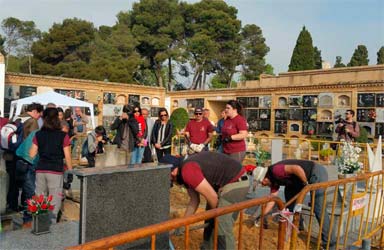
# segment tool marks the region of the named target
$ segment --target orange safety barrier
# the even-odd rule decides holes
[[[278,197],[268,196],[214,209],[183,218],[174,219],[153,225],[97,240],[80,245],[67,248],[68,249],[108,249],[144,238],[151,238],[151,249],[155,249],[156,235],[183,227],[185,231],[184,238],[184,249],[189,249],[190,233],[193,224],[213,218],[215,219],[214,241],[214,249],[217,249],[218,217],[225,214],[240,211],[238,241],[237,249],[242,249],[242,229],[244,209],[260,205],[263,213],[266,204],[271,201],[275,201],[280,211],[293,202],[300,205],[303,209],[297,209],[294,214],[293,224],[298,228],[300,216],[306,217],[304,231],[299,232],[292,230],[289,249],[296,250],[299,237],[306,242],[306,249],[321,249],[321,234],[324,221],[323,216],[318,223],[314,218],[314,206],[305,208],[305,198],[309,199],[314,205],[316,190],[324,189],[323,205],[321,209],[322,214],[328,213],[330,217],[330,228],[327,236],[328,242],[325,249],[329,249],[329,241],[333,231],[336,241],[336,249],[346,249],[351,245],[359,246],[363,239],[378,237],[380,246],[383,244],[384,226],[384,171],[379,171],[372,173],[360,174],[354,177],[307,185],[299,194],[285,204]],[[287,230],[285,222],[280,221],[278,231],[276,249],[283,249]],[[259,242],[254,249],[262,249],[263,243],[263,227],[260,227],[258,238]],[[262,216],[259,221],[264,221]]]
[[[81,245],[65,248],[71,250],[112,249],[117,246],[136,241],[140,239],[151,237],[151,249],[155,249],[156,235],[173,230],[181,227],[185,227],[184,244],[184,249],[189,249],[189,233],[191,225],[200,222],[213,218],[215,219],[214,240],[214,249],[217,249],[218,227],[218,221],[217,217],[226,214],[240,211],[239,221],[238,246],[238,250],[242,249],[242,241],[241,237],[242,233],[243,215],[245,209],[256,206],[261,206],[263,211],[266,204],[271,201],[275,201],[280,211],[284,208],[284,204],[280,198],[271,196],[245,201],[228,206],[214,209],[192,215],[187,217],[174,219],[130,231],[93,241]],[[286,222],[280,219],[279,225],[276,249],[284,249],[284,245],[286,226]],[[255,249],[262,249],[262,245],[263,227],[260,227],[259,242],[258,246],[255,246]]]
[[[293,223],[297,226],[299,225],[300,217],[308,217],[308,224],[304,232],[300,232],[301,239],[305,238],[306,242],[306,249],[320,249],[321,241],[321,232],[323,225],[323,216],[319,223],[313,219],[314,215],[314,206],[304,209],[306,195],[310,192],[310,197],[311,204],[314,204],[315,194],[316,190],[324,189],[325,193],[323,200],[322,214],[328,213],[330,217],[330,228],[327,237],[328,237],[327,250],[329,246],[332,230],[336,239],[336,249],[346,249],[352,245],[359,246],[364,238],[373,238],[381,229],[380,237],[383,232],[384,224],[384,204],[383,197],[384,186],[383,181],[384,171],[378,171],[373,173],[360,174],[355,177],[307,185],[295,198],[287,203],[296,202],[297,210],[294,215]],[[295,250],[299,234],[293,230],[290,245],[290,249]]]

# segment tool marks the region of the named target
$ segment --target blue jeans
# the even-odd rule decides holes
[[[141,164],[142,162],[143,155],[144,153],[145,147],[137,147],[135,146],[131,154],[131,157],[130,164]]]
[[[22,184],[22,192],[21,201],[24,208],[25,208],[23,218],[24,222],[27,222],[32,220],[32,219],[31,215],[27,212],[27,205],[26,201],[32,198],[32,197],[35,193],[35,182],[36,176],[35,171],[35,167],[22,160],[17,160],[16,164],[20,166],[23,165],[27,168],[27,170],[25,174],[24,180]]]
[[[315,192],[315,200],[313,205],[314,209],[315,216],[319,223],[320,224],[322,216],[324,217],[321,237],[322,239],[322,245],[325,247],[328,241],[328,237],[330,226],[330,218],[326,208],[323,216],[322,209],[323,205],[327,205],[323,203],[324,195],[324,189],[320,189]],[[328,175],[327,171],[324,166],[317,164],[316,163],[312,171],[312,175],[308,180],[310,184],[328,181]],[[287,201],[294,197],[298,193],[300,192],[302,187],[298,186],[290,186],[285,188],[284,193],[286,201]],[[334,225],[330,237],[330,250],[335,245],[336,241],[334,229],[335,227]],[[293,203],[288,207],[292,212],[296,203]]]

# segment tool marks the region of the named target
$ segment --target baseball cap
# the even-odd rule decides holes
[[[258,167],[260,166],[257,167],[253,170],[254,180],[258,182],[260,182],[264,179],[266,174],[268,170],[268,168],[266,167]]]
[[[167,164],[172,164],[171,171],[180,166],[181,166],[182,163],[184,159],[183,157],[177,157],[170,155],[166,155],[160,159],[159,162],[162,163]]]
[[[203,112],[202,108],[195,108],[194,114],[195,113],[202,113]]]

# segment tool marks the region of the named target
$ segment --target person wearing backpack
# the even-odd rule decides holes
[[[103,139],[103,134],[105,130],[103,126],[97,126],[94,131],[93,131],[87,135],[87,138],[82,147],[82,157],[86,157],[86,158],[88,162],[88,168],[95,167],[95,159],[99,142],[101,142],[106,143]]]
[[[44,123],[40,131],[38,131],[33,139],[33,143],[29,152],[30,157],[35,157],[38,153],[39,159],[36,165],[36,195],[44,194],[45,195],[52,195],[53,198],[51,203],[54,207],[51,216],[52,223],[56,223],[58,213],[61,207],[63,192],[63,177],[65,164],[68,170],[72,170],[71,153],[70,142],[69,137],[62,129],[60,121],[58,117],[58,110],[55,108],[48,108],[44,110],[43,117]]]
[[[8,142],[7,148],[3,154],[6,166],[6,170],[9,176],[9,188],[7,198],[8,208],[15,211],[18,211],[18,206],[19,188],[22,188],[21,203],[26,209],[26,200],[33,196],[35,188],[34,181],[35,183],[35,174],[33,166],[28,162],[19,157],[16,156],[16,150],[29,135],[32,132],[39,129],[38,122],[37,122],[40,117],[44,107],[38,103],[31,103],[26,108],[26,112],[16,117],[10,122],[17,127],[17,128],[11,140],[4,140],[3,135],[3,127],[1,133],[2,146],[4,149],[3,141]],[[28,222],[28,219],[24,220]]]

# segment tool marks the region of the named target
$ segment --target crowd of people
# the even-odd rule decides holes
[[[188,154],[184,157],[171,156],[173,126],[166,108],[159,108],[157,120],[150,119],[148,109],[133,105],[125,105],[120,116],[116,117],[109,129],[117,131],[112,141],[122,151],[126,153],[126,163],[137,164],[156,161],[172,164],[171,180],[187,188],[190,201],[185,212],[186,216],[195,213],[200,201],[200,194],[207,199],[207,210],[245,200],[249,183],[241,180],[246,171],[242,165],[246,152],[246,139],[248,132],[248,125],[243,113],[242,104],[235,100],[230,100],[226,104],[216,125],[209,118],[209,109],[196,107],[194,111],[194,118],[187,123],[184,134],[188,147]],[[6,163],[6,168],[10,181],[7,202],[8,209],[16,211],[24,211],[24,223],[30,221],[31,217],[26,211],[27,201],[35,194],[49,194],[53,196],[51,204],[55,206],[51,216],[53,224],[58,221],[63,198],[63,186],[68,187],[64,177],[64,171],[72,169],[72,157],[79,152],[78,148],[81,147],[81,155],[87,159],[89,167],[95,167],[96,154],[103,152],[103,146],[109,139],[103,126],[97,126],[91,133],[87,133],[88,118],[79,107],[74,108],[75,115],[70,108],[65,110],[52,104],[48,104],[45,109],[41,104],[33,103],[26,107],[26,111],[11,122],[18,120],[23,124],[21,135],[23,140],[18,150],[5,150],[3,155]],[[270,187],[272,195],[278,195],[279,186],[285,186],[285,197],[288,201],[307,185],[328,180],[327,172],[323,166],[305,160],[286,160],[271,165],[258,180],[261,184]],[[231,228],[237,216],[228,215],[220,217],[219,222],[218,239],[219,249],[234,249],[234,239]],[[358,126],[353,120],[354,112],[347,109],[345,120],[337,125],[336,130],[340,139],[352,141],[359,135]],[[317,220],[324,218],[322,237],[323,244],[333,245],[335,241],[333,232],[328,240],[329,218],[321,213],[324,193],[317,191],[314,207]],[[202,249],[210,249],[212,245],[212,220],[204,232],[204,241]],[[274,206],[271,202],[264,211],[266,215]],[[21,189],[21,206],[19,206],[19,189]],[[217,135],[216,141],[212,143],[214,131]]]

